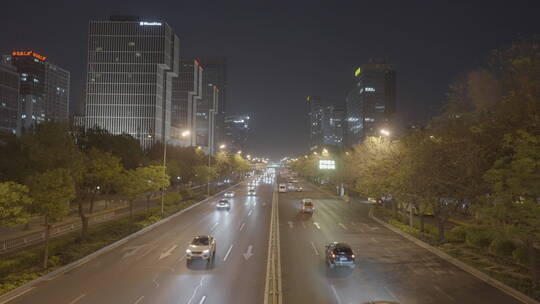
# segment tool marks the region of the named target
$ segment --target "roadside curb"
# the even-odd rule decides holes
[[[76,261],[61,267],[42,276],[16,288],[15,289],[0,296],[0,304],[4,304],[27,292],[40,282],[53,280],[56,277],[90,261],[95,258],[114,249],[139,236],[148,232],[195,207],[202,204],[245,182],[242,181],[198,202],[167,217],[138,231],[121,239],[98,250]]]
[[[524,303],[531,304],[540,304],[540,303],[519,291],[493,278],[481,271],[459,260],[436,248],[399,229],[377,218],[373,213],[373,208],[370,208],[369,217],[371,218],[388,229],[396,233],[414,243],[418,246],[423,248],[436,255],[446,261],[492,286],[504,292],[518,300]]]

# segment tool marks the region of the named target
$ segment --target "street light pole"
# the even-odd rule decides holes
[[[165,169],[165,174],[166,172],[166,162],[167,144],[169,140],[170,139],[165,139],[164,141],[163,160],[163,166]],[[164,195],[165,189],[163,186],[161,196],[161,217],[165,216],[164,215]],[[190,135],[190,131],[189,130],[185,130],[187,131],[182,132],[181,136],[185,138],[186,137]]]

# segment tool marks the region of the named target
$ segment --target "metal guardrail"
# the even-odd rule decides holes
[[[271,211],[271,215],[268,251],[266,276],[265,285],[264,304],[282,304],[281,272],[280,251],[279,228],[278,199],[277,190],[278,189],[274,188]]]

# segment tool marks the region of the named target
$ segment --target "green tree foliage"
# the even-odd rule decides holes
[[[196,166],[192,169],[195,174],[193,181],[196,183],[201,184],[207,183],[209,180],[213,180],[217,175],[216,169],[212,167],[213,168],[203,165],[201,166]]]
[[[31,198],[29,196],[29,191],[27,187],[23,185],[12,182],[4,182],[0,184],[0,226],[12,226],[25,223],[29,220],[28,208],[32,202]]]
[[[152,195],[156,192],[169,186],[170,185],[170,181],[169,177],[166,173],[166,168],[162,166],[149,166],[145,167],[140,167],[135,170],[136,174],[141,181],[140,185],[142,193],[146,193],[147,210],[149,207],[149,202]]]
[[[76,191],[73,178],[67,169],[59,168],[34,175],[29,178],[28,183],[30,188],[30,192],[37,212],[44,217],[44,224],[46,229],[45,236],[45,247],[43,267],[47,269],[50,232],[53,223],[60,221],[69,211],[69,202],[74,199],[76,195]]]

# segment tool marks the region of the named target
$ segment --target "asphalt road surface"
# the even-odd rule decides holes
[[[201,204],[147,233],[130,241],[123,245],[47,282],[40,284],[28,292],[14,299],[8,303],[78,304],[94,303],[124,303],[128,304],[161,303],[203,304],[241,303],[250,304],[263,302],[269,227],[273,189],[271,184],[260,184],[257,188],[257,196],[247,196],[247,184],[243,183],[234,189],[236,193],[230,211],[216,211],[217,198]],[[194,261],[188,268],[185,258],[185,251],[192,237],[199,234],[211,234],[216,238],[217,248],[215,261],[212,269],[208,269],[203,261]]]
[[[502,303],[506,304],[521,303],[505,293],[489,285],[383,227],[369,218],[369,205],[360,203],[346,203],[331,196],[310,185],[303,183],[305,192],[279,193],[279,207],[282,281],[283,291],[283,302],[287,304],[299,303],[322,304],[334,303],[338,304],[363,303],[374,301],[387,301],[416,304],[427,303]],[[324,246],[333,241],[347,242],[353,248],[357,259],[357,267],[353,269],[327,269],[324,259]],[[299,213],[299,201],[303,198],[313,198],[315,209],[313,216]]]

